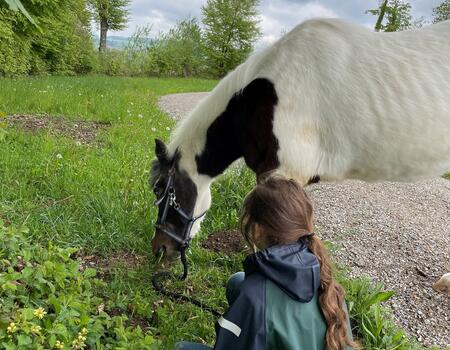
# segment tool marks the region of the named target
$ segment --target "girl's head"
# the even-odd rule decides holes
[[[347,336],[347,315],[344,307],[345,303],[344,299],[345,293],[342,287],[333,279],[331,264],[324,246],[320,239],[315,235],[311,235],[313,231],[313,209],[312,204],[307,195],[297,182],[280,177],[269,177],[257,185],[245,199],[241,221],[241,229],[245,238],[251,246],[262,249],[279,244],[290,244],[294,243],[303,237],[309,237],[306,241],[310,250],[317,258],[320,264],[320,290],[319,303],[327,324],[326,343],[326,350],[342,350],[350,346],[357,347]]]
[[[242,232],[245,238],[250,245],[263,249],[278,244],[289,244],[298,241],[301,237],[310,235],[313,229],[313,210],[312,205],[308,197],[299,184],[293,180],[289,180],[279,177],[270,177],[257,185],[249,195],[245,199],[241,224]]]

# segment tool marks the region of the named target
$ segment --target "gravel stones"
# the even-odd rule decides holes
[[[158,106],[167,113],[175,120],[179,120],[184,117],[196,106],[198,102],[210,93],[198,92],[200,93],[182,93],[166,95],[161,97],[158,102]]]
[[[315,206],[316,227],[318,235],[333,242],[338,248],[333,257],[339,263],[350,268],[350,277],[366,275],[376,282],[384,283],[386,289],[396,291],[395,296],[385,304],[392,309],[395,322],[424,345],[445,347],[450,345],[450,298],[446,295],[435,292],[431,285],[450,269],[450,181],[440,178],[414,183],[368,183],[357,181],[347,181],[340,183],[321,183],[310,186],[308,190]]]

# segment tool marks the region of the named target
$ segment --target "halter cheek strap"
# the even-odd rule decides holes
[[[180,246],[180,250],[185,249],[189,246],[191,238],[190,237],[190,232],[194,223],[206,214],[206,211],[198,216],[190,216],[183,210],[177,200],[175,188],[173,186],[175,171],[173,166],[169,171],[169,176],[163,195],[155,201],[155,205],[160,206],[163,202],[163,209],[162,214],[158,219],[155,225],[156,228],[177,242]],[[167,215],[170,207],[177,212],[181,219],[185,222],[181,236],[172,231],[166,224]]]

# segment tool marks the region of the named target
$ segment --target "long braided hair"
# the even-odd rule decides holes
[[[326,350],[343,350],[350,346],[355,348],[359,347],[348,338],[347,314],[345,308],[345,291],[333,278],[331,265],[326,248],[322,242],[316,235],[312,235],[313,229],[313,206],[306,193],[296,181],[278,177],[268,177],[257,185],[245,199],[241,221],[241,230],[248,243],[255,248],[256,244],[254,234],[257,223],[262,233],[258,239],[259,243],[263,242],[263,246],[267,247],[278,244],[292,244],[303,237],[310,250],[317,258],[320,264],[320,290],[319,303],[327,325],[326,340]]]

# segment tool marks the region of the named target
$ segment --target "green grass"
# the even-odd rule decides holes
[[[184,339],[212,344],[214,337],[214,317],[192,305],[175,302],[160,296],[151,288],[151,276],[155,268],[150,257],[150,242],[155,214],[152,195],[148,187],[148,172],[153,153],[153,138],[158,137],[166,140],[175,123],[156,107],[157,96],[170,93],[193,91],[207,91],[213,88],[217,81],[193,79],[156,79],[91,76],[87,77],[61,77],[0,79],[0,114],[31,114],[44,113],[74,120],[108,121],[112,126],[100,135],[101,145],[77,145],[73,140],[62,137],[55,138],[44,132],[32,134],[10,127],[0,129],[0,219],[7,220],[19,225],[25,223],[36,242],[52,241],[64,246],[82,246],[86,254],[96,254],[108,257],[119,251],[130,251],[149,257],[143,265],[133,268],[128,266],[116,267],[108,277],[108,287],[100,292],[106,296],[110,307],[129,309],[148,320],[153,335],[160,339],[162,349],[171,349],[175,341]],[[350,281],[343,274],[340,278],[348,291],[350,309],[355,330],[369,349],[418,349],[394,326],[380,306],[381,290],[362,280]],[[201,248],[198,240],[194,241],[188,257],[192,269],[187,283],[174,282],[171,287],[194,296],[221,311],[226,306],[224,288],[227,278],[241,268],[242,254],[231,257],[209,252]],[[236,228],[242,200],[255,183],[254,176],[247,170],[235,166],[213,186],[213,205],[203,224],[200,240],[213,231]],[[175,266],[173,271],[180,272],[180,266]]]
[[[0,112],[11,113],[63,115],[67,118],[109,121],[112,127],[100,136],[105,147],[77,146],[72,140],[52,137],[45,133],[34,135],[9,128],[8,133],[0,148],[0,215],[14,222],[26,221],[32,232],[39,232],[37,238],[84,246],[89,251],[107,253],[112,250],[125,249],[135,249],[143,253],[147,251],[153,212],[153,199],[147,186],[149,165],[153,155],[153,141],[155,137],[166,139],[174,123],[156,108],[155,104],[159,95],[176,92],[210,90],[216,82],[207,80],[143,79],[95,77],[50,77],[35,79],[0,79]],[[51,204],[62,199],[66,199],[61,203]]]
[[[86,77],[57,77],[0,79],[0,112],[5,112],[10,114],[23,113],[47,113],[53,115],[62,115],[67,118],[88,120],[105,121],[122,124],[136,121],[138,115],[142,114],[147,121],[151,122],[167,124],[162,116],[154,106],[158,96],[171,93],[183,92],[210,91],[215,85],[217,81],[200,79],[158,79],[96,76],[88,76]]]

